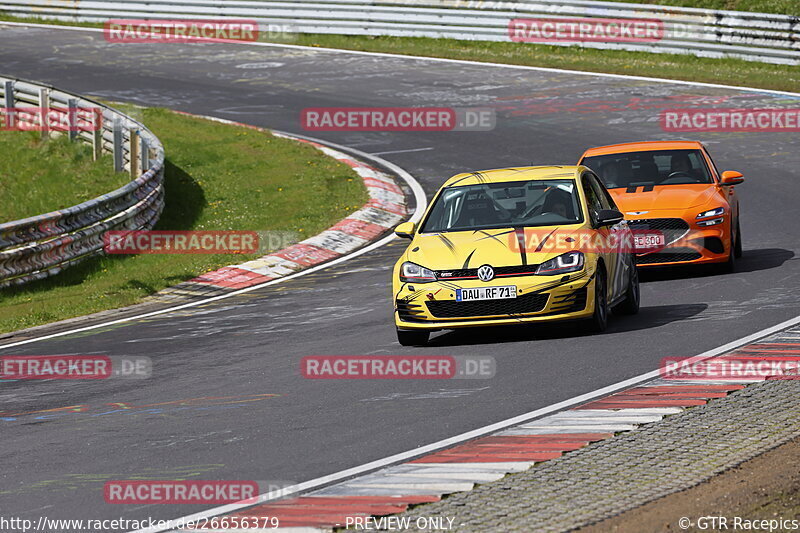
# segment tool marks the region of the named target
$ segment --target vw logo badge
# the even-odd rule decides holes
[[[487,265],[482,265],[484,266],[479,267],[477,271],[478,278],[482,281],[487,282],[492,280],[495,275],[494,271],[491,266]]]

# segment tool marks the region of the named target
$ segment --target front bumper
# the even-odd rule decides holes
[[[657,251],[635,255],[637,266],[641,268],[695,264],[722,263],[728,260],[732,242],[730,217],[725,217],[721,224],[708,227],[697,227],[693,221],[685,221],[691,225],[685,235]]]
[[[481,326],[504,325],[534,322],[579,319],[591,316],[594,310],[594,278],[585,270],[562,276],[525,276],[496,279],[488,283],[475,280],[467,280],[456,283],[439,281],[425,284],[402,284],[395,297],[394,313],[396,326],[401,329],[416,330],[434,330]],[[455,288],[468,288],[515,285],[517,289],[517,298],[513,299],[460,302],[455,301]]]

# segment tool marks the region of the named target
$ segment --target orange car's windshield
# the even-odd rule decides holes
[[[691,184],[709,184],[713,182],[701,151],[697,149],[687,150],[666,150],[646,151],[601,155],[586,158],[580,163],[594,170],[608,189]]]

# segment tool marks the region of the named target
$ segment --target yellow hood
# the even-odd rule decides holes
[[[519,246],[515,230],[511,228],[437,233],[417,234],[407,252],[407,260],[433,270],[447,270],[473,268],[488,264],[494,267],[505,266],[517,266],[525,264],[539,264],[564,252],[537,252],[529,249],[525,251],[525,263]],[[539,242],[550,233],[557,230],[560,235],[571,230],[563,228],[526,228],[526,243]],[[537,240],[531,238],[532,232],[536,232]]]

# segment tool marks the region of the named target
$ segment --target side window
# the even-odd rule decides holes
[[[617,208],[610,195],[603,185],[601,184],[596,176],[591,174],[587,174],[586,177],[590,182],[597,196],[602,209],[612,209],[616,210]]]
[[[590,218],[594,225],[597,221],[597,215],[600,210],[603,209],[602,205],[595,189],[591,184],[589,174],[584,174],[582,180],[582,185],[584,194],[587,200],[587,204]]]
[[[720,175],[711,157],[709,152],[704,147],[703,152],[709,168],[713,176],[714,180],[718,182],[720,179]]]

